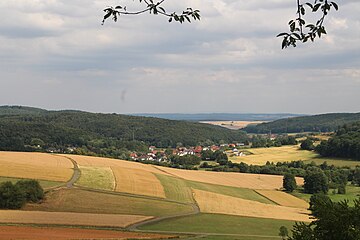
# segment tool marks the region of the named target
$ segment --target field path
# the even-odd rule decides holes
[[[127,227],[127,230],[132,231],[141,232],[145,232],[142,230],[138,230],[138,228],[144,225],[156,223],[165,220],[172,219],[189,216],[196,215],[200,213],[200,209],[196,202],[195,203],[194,195],[193,197],[194,203],[189,203],[189,204],[172,200],[171,201],[192,206],[193,210],[194,211],[189,213],[179,214],[155,218],[150,219],[139,222],[138,222]]]
[[[66,187],[68,188],[72,188],[77,180],[80,178],[81,173],[77,163],[75,160],[67,156],[59,155],[60,156],[65,158],[71,161],[73,165],[73,171],[74,171],[72,176],[70,180],[66,182]]]

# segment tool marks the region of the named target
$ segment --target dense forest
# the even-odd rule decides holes
[[[245,128],[243,130],[249,133],[260,133],[264,134],[273,133],[289,133],[312,132],[331,132],[336,130],[340,126],[357,121],[360,121],[360,113],[332,113],[330,114],[325,114],[319,115],[298,117],[282,119],[271,122],[248,126]]]
[[[62,151],[70,147],[75,147],[82,150],[81,154],[93,154],[116,157],[124,157],[123,154],[127,151],[139,150],[144,149],[149,145],[154,145],[158,147],[193,146],[199,144],[207,145],[215,143],[228,142],[239,142],[249,140],[244,132],[231,130],[216,126],[205,124],[190,122],[169,120],[147,117],[141,117],[113,114],[106,114],[92,113],[77,111],[50,111],[35,109],[20,107],[0,107],[0,150],[6,150],[29,151],[43,149],[53,149]]]
[[[318,152],[323,156],[325,156],[351,158],[355,159],[360,160],[360,121],[354,123],[345,125],[339,128],[336,132],[334,136],[327,141],[323,141],[314,149]]]

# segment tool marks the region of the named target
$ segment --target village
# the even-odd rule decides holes
[[[246,146],[244,143],[228,143],[230,144],[225,144],[206,146],[199,146],[201,145],[190,147],[185,147],[169,148],[165,149],[161,148],[157,148],[156,146],[149,146],[147,153],[143,153],[133,152],[130,155],[131,160],[136,161],[143,161],[164,162],[168,162],[171,155],[180,156],[180,157],[189,155],[193,155],[206,160],[207,159],[203,157],[203,153],[207,151],[211,151],[213,152],[220,151],[226,154],[226,153],[230,154],[234,156],[246,156],[240,149]]]

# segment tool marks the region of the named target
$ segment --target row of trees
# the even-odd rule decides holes
[[[25,202],[31,202],[35,203],[41,201],[44,197],[44,192],[38,181],[34,180],[21,180],[13,184],[12,182],[8,181],[0,184],[0,209],[19,209],[24,206]]]

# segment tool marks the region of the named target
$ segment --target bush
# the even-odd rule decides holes
[[[38,181],[34,180],[22,180],[14,184],[10,181],[0,184],[0,209],[19,209],[23,207],[26,202],[39,202],[44,196],[44,192]]]
[[[17,182],[16,185],[25,195],[25,197],[28,202],[32,202],[34,203],[38,202],[44,198],[44,193],[43,189],[40,185],[38,181],[34,180],[21,180]]]
[[[1,184],[0,185],[0,208],[3,209],[20,209],[26,202],[25,193],[20,190],[18,186],[17,186],[11,183],[13,182],[8,181]]]

